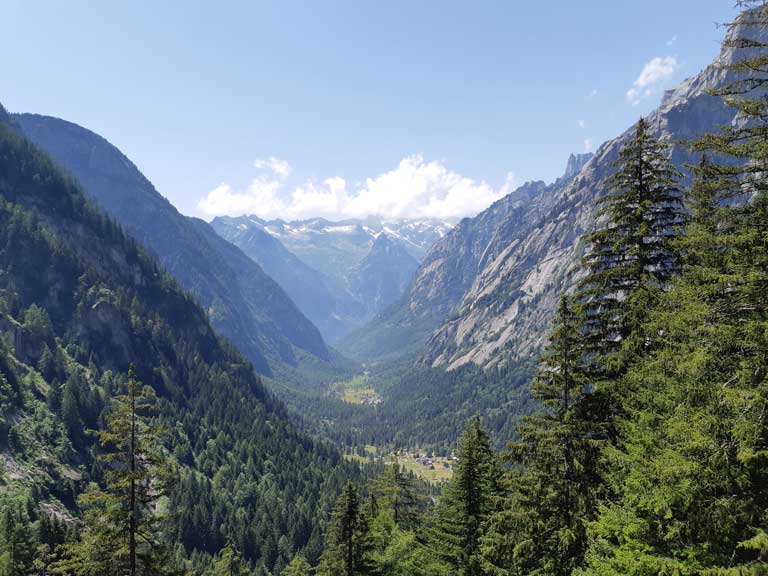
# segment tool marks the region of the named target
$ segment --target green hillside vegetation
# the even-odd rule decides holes
[[[450,372],[413,363],[413,356],[394,364],[370,366],[367,374],[335,385],[322,392],[302,392],[274,381],[274,389],[293,411],[303,417],[309,429],[318,435],[330,439],[346,448],[356,449],[368,445],[377,445],[387,452],[418,447],[444,456],[449,453],[460,437],[466,422],[478,414],[482,416],[496,447],[500,447],[515,436],[515,428],[521,417],[532,412],[536,406],[528,385],[535,367],[535,360],[527,360],[488,371],[471,365]],[[361,395],[368,399],[381,398],[381,402],[358,403]]]
[[[484,370],[474,366],[448,373],[407,363],[381,368],[331,389],[280,390],[307,419],[302,425],[346,447],[346,455],[303,432],[236,351],[212,331],[202,310],[118,227],[89,204],[78,187],[17,132],[0,110],[0,575],[99,576],[117,574],[348,576],[768,576],[768,117],[768,46],[750,35],[768,29],[768,3],[744,0],[737,31],[725,44],[742,58],[728,68],[733,80],[715,94],[739,111],[741,122],[689,143],[698,160],[681,175],[670,158],[671,141],[657,139],[642,117],[621,150],[597,206],[598,222],[584,238],[577,287],[561,296],[555,325],[539,361]],[[426,482],[396,456],[416,447],[451,459],[451,473],[440,486]],[[384,403],[365,407],[345,401],[373,388]]]
[[[562,296],[557,323],[531,389],[542,408],[517,426],[517,439],[497,455],[478,420],[472,423],[461,438],[454,475],[434,507],[419,515],[409,528],[386,522],[375,498],[338,508],[333,523],[347,527],[357,545],[351,548],[330,533],[324,558],[331,559],[342,553],[355,560],[341,573],[486,576],[561,575],[768,575],[768,231],[768,117],[766,44],[743,37],[727,40],[727,46],[741,50],[744,59],[733,67],[742,75],[719,93],[749,121],[691,143],[701,157],[690,189],[682,190],[681,178],[668,159],[668,142],[654,141],[644,120],[636,124],[634,137],[623,146],[609,189],[599,202],[601,225],[584,239],[590,247],[582,262],[583,279],[574,294]],[[768,25],[768,9],[763,2],[747,2],[742,24],[745,34]]]
[[[308,437],[294,427],[281,404],[266,391],[248,362],[213,332],[203,312],[141,248],[86,200],[77,184],[19,134],[4,115],[0,122],[0,459],[0,574],[41,574],[70,547],[106,537],[96,531],[120,529],[119,518],[92,514],[92,507],[114,509],[108,498],[120,498],[122,481],[112,477],[122,467],[111,459],[115,446],[101,444],[129,383],[128,368],[133,363],[137,379],[158,396],[145,423],[160,432],[150,448],[164,460],[163,471],[172,471],[173,481],[152,511],[163,514],[152,537],[170,548],[174,567],[207,574],[228,548],[235,551],[251,574],[279,573],[299,550],[314,563],[322,550],[322,524],[344,482],[358,473],[331,447]],[[66,574],[93,574],[94,567],[65,569]],[[126,567],[122,547],[109,557]],[[151,474],[152,493],[160,478]]]

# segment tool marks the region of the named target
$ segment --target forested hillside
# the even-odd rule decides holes
[[[726,41],[726,49],[738,49],[739,59],[728,64],[733,79],[714,93],[739,113],[739,124],[688,143],[696,160],[687,179],[670,160],[670,141],[657,138],[646,120],[640,119],[623,145],[596,208],[601,223],[582,239],[589,248],[578,263],[579,279],[575,292],[561,295],[556,320],[532,390],[542,409],[519,424],[518,439],[497,455],[479,420],[471,423],[460,442],[454,475],[434,507],[404,522],[393,495],[408,492],[403,482],[389,479],[389,498],[379,501],[373,484],[368,501],[361,502],[358,491],[349,485],[338,500],[318,574],[331,574],[592,575],[763,575],[768,573],[768,303],[768,155],[767,44],[759,40],[768,25],[768,9],[763,2],[751,2]]]
[[[0,576],[768,576],[768,0],[741,0],[716,62],[665,95],[660,107],[590,155],[571,156],[561,179],[524,185],[473,218],[463,220],[425,255],[413,281],[414,255],[386,229],[373,238],[360,221],[340,228],[320,218],[301,222],[260,221],[255,235],[237,219],[222,219],[256,250],[268,248],[285,282],[323,281],[295,260],[275,238],[284,233],[321,264],[355,270],[368,315],[405,289],[402,298],[342,344],[365,363],[351,378],[340,361],[274,281],[205,223],[180,216],[122,156],[97,137],[60,121],[25,115],[19,122],[0,106]],[[132,218],[139,238],[126,234],[25,132],[33,132],[102,196]],[[215,310],[237,276],[227,266],[241,260],[270,289],[227,303],[227,321],[218,325]],[[243,342],[223,339],[241,314],[264,323]],[[330,301],[323,289],[306,298],[314,307]],[[438,234],[432,223],[411,229],[416,236]],[[273,378],[261,380],[253,364],[262,361]],[[221,268],[203,265],[217,254],[229,263]],[[344,323],[326,309],[327,329]],[[141,228],[161,221],[173,224],[173,230]],[[142,204],[129,206],[140,183]],[[352,257],[339,247],[354,243]]]
[[[143,507],[143,526],[154,526],[151,539],[168,550],[165,569],[207,573],[224,552],[236,555],[253,574],[279,573],[298,551],[315,562],[322,544],[322,523],[344,481],[357,473],[333,448],[297,432],[282,407],[262,385],[249,362],[212,331],[204,312],[140,247],[88,201],[76,182],[61,172],[46,155],[25,139],[4,110],[0,110],[0,462],[0,574],[48,574],[55,563],[66,574],[122,574],[128,556],[109,547],[123,546],[121,485],[120,473],[125,436],[118,425],[127,405],[126,394],[140,394],[150,405],[139,431],[156,430],[135,452],[147,469],[137,483],[156,487],[145,495],[159,504]],[[63,567],[80,557],[94,560],[115,553],[113,569]],[[143,387],[127,377],[131,365]]]
[[[205,310],[213,327],[235,344],[263,375],[271,376],[277,373],[296,380],[307,377],[306,364],[310,365],[312,371],[343,372],[337,365],[338,357],[327,347],[316,327],[306,318],[279,285],[242,252],[218,236],[205,221],[184,216],[154,188],[133,163],[107,141],[84,128],[60,119],[30,114],[18,114],[13,118],[29,138],[49,154],[81,183],[86,194],[154,255]]]

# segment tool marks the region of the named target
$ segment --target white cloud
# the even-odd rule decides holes
[[[498,189],[483,181],[474,180],[449,169],[440,161],[425,161],[420,154],[403,158],[396,168],[371,178],[356,186],[351,186],[340,176],[317,181],[311,180],[289,187],[284,181],[291,171],[278,168],[284,164],[271,158],[264,164],[259,161],[254,165],[269,173],[257,176],[246,190],[236,191],[227,183],[220,184],[198,203],[198,208],[207,216],[253,214],[266,218],[300,219],[321,216],[331,219],[358,218],[374,215],[390,218],[409,217],[430,217],[448,219],[474,215],[513,190],[516,185],[514,174],[509,172],[505,181]]]
[[[585,139],[583,143],[584,143],[584,151],[585,153],[592,152],[593,150],[593,144],[591,139]]]
[[[666,43],[667,46],[672,46],[676,44],[678,37],[676,34],[671,37]]]
[[[598,92],[597,88],[593,88],[585,97],[585,100],[589,101],[594,99],[598,94]]]
[[[578,124],[581,129],[583,129],[586,127],[586,123],[584,119],[578,121]]]
[[[655,57],[645,64],[640,74],[631,87],[626,93],[626,100],[634,106],[640,103],[642,99],[652,96],[677,70],[679,66],[676,57],[672,56],[666,56],[664,57]]]
[[[273,173],[280,178],[283,179],[287,178],[291,174],[292,169],[288,162],[277,158],[273,156],[266,159],[258,159],[254,161],[254,167],[261,170],[265,170]]]

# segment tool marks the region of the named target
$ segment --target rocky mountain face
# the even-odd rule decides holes
[[[318,328],[326,339],[331,342],[347,331],[349,324],[343,306],[331,289],[327,278],[319,272],[309,266],[283,246],[279,240],[259,226],[249,225],[237,219],[217,218],[211,224],[216,233],[239,248],[281,286],[301,310]]]
[[[418,259],[424,256],[430,246],[450,229],[450,224],[432,220],[410,220],[384,221],[374,218],[333,222],[320,218],[303,221],[286,222],[281,220],[266,221],[255,216],[218,217],[210,224],[221,236],[236,245],[258,263],[290,294],[301,309],[320,329],[328,342],[334,342],[365,322],[400,297],[418,266]]]
[[[369,316],[383,309],[398,299],[410,282],[419,266],[418,262],[401,243],[392,239],[383,231],[375,240],[369,252],[358,267],[355,292],[366,309]]]
[[[305,317],[279,285],[239,249],[223,239],[204,221],[183,216],[157,191],[132,162],[106,140],[82,127],[56,118],[21,113],[12,117],[27,137],[52,156],[54,160],[79,180],[88,195],[126,230],[153,253],[162,264],[203,307],[214,327],[236,345],[263,375],[272,375],[275,370],[296,369],[305,356],[327,364],[334,362],[333,354],[327,347],[318,329]]]
[[[607,192],[606,180],[614,170],[612,164],[634,128],[629,129],[618,137],[601,145],[594,155],[570,156],[564,175],[552,184],[527,183],[472,219],[462,221],[430,250],[402,300],[344,341],[342,349],[362,359],[370,360],[390,356],[398,350],[416,350],[425,364],[453,369],[469,364],[492,367],[529,356],[544,345],[560,294],[574,286],[576,263],[587,248],[579,238],[595,225],[595,200]],[[735,51],[725,47],[716,61],[700,73],[665,93],[660,106],[646,118],[658,137],[673,143],[671,159],[684,173],[686,164],[697,160],[681,142],[741,121],[731,109],[709,91],[734,79],[736,73],[723,69],[722,65],[734,61]]]
[[[451,223],[433,219],[409,219],[387,220],[372,216],[363,220],[353,219],[336,222],[331,222],[323,218],[286,222],[280,219],[267,221],[251,216],[250,219],[261,224],[265,230],[277,238],[292,252],[301,258],[308,264],[333,278],[337,276],[345,269],[354,268],[368,252],[375,238],[383,232],[393,239],[401,242],[406,250],[419,261],[424,257],[433,244],[445,235],[452,227]]]
[[[367,325],[344,339],[340,345],[344,351],[356,357],[368,360],[385,358],[410,352],[421,345],[431,333],[460,303],[464,294],[470,287],[479,267],[486,248],[499,227],[506,222],[511,226],[525,216],[526,206],[537,201],[546,186],[543,182],[532,182],[524,185],[511,194],[500,200],[476,217],[463,219],[442,240],[438,241],[426,255],[414,279],[398,302],[377,316]]]

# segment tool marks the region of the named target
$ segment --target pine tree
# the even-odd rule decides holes
[[[304,556],[300,555],[296,555],[291,561],[283,572],[281,576],[310,576],[311,572],[311,567]]]
[[[480,537],[483,523],[492,511],[501,493],[499,482],[501,473],[498,461],[491,447],[489,438],[477,417],[471,423],[461,438],[457,452],[459,460],[455,468],[453,477],[441,497],[426,535],[428,546],[433,557],[448,566],[460,576],[480,576],[484,573],[480,565]]]
[[[415,526],[420,515],[421,505],[420,499],[413,482],[403,471],[397,460],[387,467],[383,474],[376,478],[371,487],[371,493],[376,499],[378,505],[385,507],[390,511],[395,524],[402,528],[411,528]]]
[[[218,559],[214,563],[213,569],[210,576],[244,576],[248,573],[240,554],[231,545],[227,545],[221,552]]]
[[[331,522],[327,534],[327,543],[318,571],[318,576],[362,576],[376,573],[370,557],[372,549],[368,521],[362,509],[358,491],[354,484],[348,482],[337,500]]]
[[[668,146],[651,135],[646,121],[641,118],[637,123],[633,137],[621,148],[616,164],[617,170],[608,182],[610,192],[598,200],[598,217],[605,222],[602,226],[585,237],[591,248],[582,261],[582,268],[586,274],[579,286],[579,293],[585,316],[585,336],[593,351],[599,354],[610,354],[618,349],[622,340],[629,336],[633,320],[623,302],[635,291],[649,285],[664,286],[680,266],[674,244],[674,235],[682,219],[682,196],[678,183],[680,175],[668,160]]]
[[[684,258],[682,274],[649,313],[645,333],[655,340],[651,353],[622,377],[621,384],[635,391],[621,424],[623,442],[610,451],[612,500],[604,503],[597,521],[592,526],[592,541],[586,556],[588,574],[684,574],[755,575],[768,573],[768,424],[764,415],[768,412],[768,191],[765,175],[768,164],[768,102],[764,96],[768,85],[768,44],[756,41],[768,29],[768,8],[764,2],[743,2],[748,9],[732,24],[725,44],[742,60],[730,67],[735,81],[717,91],[742,114],[740,124],[697,141],[695,149],[709,154],[694,168],[697,178],[687,200],[691,212],[686,236],[678,241]]]
[[[55,357],[47,343],[45,343],[38,363],[38,370],[45,380],[49,382],[57,376],[57,366]]]
[[[84,425],[80,413],[76,394],[73,381],[69,380],[63,387],[61,394],[61,417],[68,434],[69,439],[76,448],[80,448],[82,444],[82,440]]]
[[[0,518],[0,576],[13,576],[30,574],[34,557],[34,541],[28,516],[21,507],[12,504],[5,507]]]
[[[584,367],[584,349],[579,317],[563,296],[559,309],[558,321],[542,360],[542,366],[532,388],[534,397],[540,401],[543,408],[542,414],[527,417],[518,428],[520,440],[511,444],[506,457],[512,465],[507,475],[507,488],[510,494],[503,508],[490,517],[483,542],[483,565],[488,574],[567,575],[581,563],[587,542],[587,523],[594,518],[601,484],[599,461],[602,433],[595,429],[594,417],[590,412],[590,402],[594,399],[587,392],[590,381]]]
[[[157,502],[165,487],[166,471],[159,447],[159,429],[153,426],[148,416],[155,399],[153,390],[140,384],[132,367],[129,372],[125,393],[114,398],[105,429],[99,432],[100,442],[105,451],[100,457],[106,469],[106,491],[93,484],[78,501],[85,510],[80,540],[62,547],[62,559],[54,566],[54,572],[79,576],[93,576],[107,574],[152,575],[173,573],[170,550],[162,541],[159,516],[156,511]]]
[[[49,382],[49,391],[47,399],[47,404],[50,410],[55,414],[61,414],[62,408],[63,389],[62,385],[58,379],[55,378]]]

